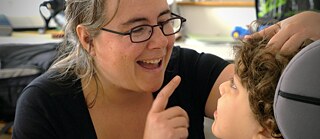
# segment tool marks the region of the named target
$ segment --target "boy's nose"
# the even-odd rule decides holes
[[[219,91],[221,96],[223,96],[225,92],[226,84],[227,86],[227,82],[228,81],[224,82],[219,86]]]

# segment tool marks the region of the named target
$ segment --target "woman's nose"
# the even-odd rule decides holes
[[[169,41],[167,37],[167,36],[164,35],[160,27],[156,27],[153,29],[153,33],[150,39],[151,42],[156,42],[152,45],[149,45],[153,48],[154,47],[160,47],[167,46],[167,45]]]

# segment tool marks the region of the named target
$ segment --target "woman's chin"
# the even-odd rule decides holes
[[[143,92],[148,93],[152,93],[157,91],[161,88],[162,84],[162,82],[156,83],[158,82],[154,83],[149,82],[151,83],[146,83],[141,87],[142,91]]]
[[[154,87],[150,88],[150,92],[152,92],[152,93],[157,91],[161,88],[162,84],[157,84],[159,85],[154,85],[152,86]]]
[[[148,88],[149,92],[155,92],[159,90],[163,84],[164,79],[163,78],[159,78],[155,80],[153,80],[146,82],[146,85],[145,83],[147,90]]]

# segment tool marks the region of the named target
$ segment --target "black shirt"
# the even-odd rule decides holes
[[[36,79],[25,88],[18,101],[13,131],[13,138],[20,139],[67,139],[71,138],[96,139],[96,135],[85,100],[82,90],[80,80],[75,80],[71,77],[64,80],[54,80],[50,77],[58,73],[54,71],[48,71]],[[166,71],[163,86],[167,84],[175,75],[181,76],[181,83],[171,96],[168,103],[167,107],[179,106],[188,112],[189,120],[189,139],[200,139],[204,138],[203,125],[205,113],[205,107],[206,101],[213,85],[220,73],[229,63],[219,57],[209,54],[202,53],[200,54],[193,50],[178,47],[174,47],[170,61]],[[154,92],[154,97],[159,93]]]

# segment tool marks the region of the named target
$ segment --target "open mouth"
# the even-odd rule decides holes
[[[138,64],[142,67],[148,69],[156,69],[160,67],[162,63],[162,58],[158,58],[160,59],[145,60],[137,61]]]

